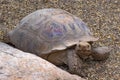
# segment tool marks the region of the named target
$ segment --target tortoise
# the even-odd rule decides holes
[[[99,38],[94,37],[93,34],[85,23],[80,19],[74,15],[64,10],[60,9],[51,8],[47,8],[45,9],[41,9],[34,12],[28,15],[22,19],[19,23],[16,28],[8,33],[10,41],[16,47],[26,52],[34,53],[35,54],[52,63],[59,66],[60,65],[66,64],[69,68],[69,71],[72,73],[79,74],[77,75],[82,75],[82,67],[81,69],[82,64],[82,60],[85,60],[89,58],[90,56],[94,58],[92,59],[99,60],[104,60],[108,58],[109,56],[110,49],[107,47],[100,47],[94,48],[92,44],[94,42],[98,40]]]

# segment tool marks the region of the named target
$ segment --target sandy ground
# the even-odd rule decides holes
[[[3,25],[12,30],[21,19],[28,14],[36,10],[44,8],[60,8],[65,10],[81,18],[90,28],[93,32],[95,36],[100,38],[100,40],[94,44],[96,45],[94,46],[108,46],[112,48],[111,54],[109,58],[105,61],[98,62],[96,61],[90,61],[86,62],[83,64],[84,68],[83,70],[86,75],[86,79],[91,80],[120,80],[120,0],[0,0],[0,25]],[[3,29],[0,29],[0,41],[5,41],[4,36],[3,36],[6,31],[3,31]]]

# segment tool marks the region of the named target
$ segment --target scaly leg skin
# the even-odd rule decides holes
[[[92,56],[94,60],[99,60],[100,61],[105,60],[109,57],[111,49],[112,48],[104,47],[96,47],[98,48],[93,48],[92,51]]]
[[[74,50],[68,50],[67,53],[68,54],[67,57],[68,61],[67,59],[68,62],[69,72],[73,74],[76,74],[82,77],[85,77],[85,75],[82,71],[81,68],[82,70],[81,66],[82,68],[82,61],[79,57],[75,52]]]

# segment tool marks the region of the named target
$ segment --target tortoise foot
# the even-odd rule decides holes
[[[92,54],[93,59],[96,60],[101,60],[99,61],[104,60],[105,60],[109,57],[111,49],[107,47],[96,47],[98,48],[94,48]]]

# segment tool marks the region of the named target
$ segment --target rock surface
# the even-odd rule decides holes
[[[0,42],[0,80],[86,80],[82,78],[77,76],[78,75],[72,75],[58,68],[52,64],[32,54],[21,51],[10,46],[4,43]]]

